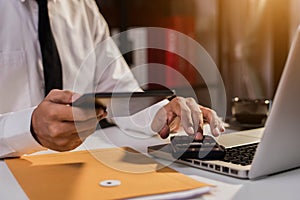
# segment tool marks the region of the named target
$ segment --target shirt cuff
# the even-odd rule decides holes
[[[143,133],[147,135],[152,135],[150,136],[157,134],[157,132],[154,132],[151,127],[152,122],[156,114],[160,108],[161,108],[169,102],[168,100],[164,100],[160,102],[131,116],[127,117],[114,117],[113,120],[118,126],[120,128],[124,130],[129,130],[138,132]]]
[[[7,148],[6,157],[16,156],[20,156],[24,154],[29,154],[37,151],[44,150],[46,149],[38,143],[33,137],[30,131],[31,118],[33,111],[36,108],[31,108],[29,109],[23,110],[18,112],[10,113],[9,113],[5,116],[4,129],[3,127],[4,133],[4,138],[3,140]],[[0,153],[3,154],[4,152]]]

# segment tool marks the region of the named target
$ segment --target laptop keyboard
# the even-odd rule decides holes
[[[230,148],[226,148],[226,154],[223,160],[223,161],[227,162],[231,162],[231,163],[243,165],[243,166],[251,164],[254,156],[254,154],[258,145],[258,143],[254,143],[256,144],[252,144],[235,147]]]

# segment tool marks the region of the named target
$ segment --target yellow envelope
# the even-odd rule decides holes
[[[152,159],[128,147],[118,148],[102,149],[90,151],[79,151],[29,156],[13,159],[6,159],[5,161],[21,186],[30,199],[49,199],[54,200],[65,199],[79,200],[88,199],[119,199],[181,191],[193,189],[208,186],[208,184],[199,182],[192,179],[168,167],[163,166]],[[118,180],[122,184],[112,187],[103,187],[99,183],[107,180]]]

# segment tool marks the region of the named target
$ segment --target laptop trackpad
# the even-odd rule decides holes
[[[241,145],[246,144],[248,144],[260,142],[263,130],[261,127],[260,129],[256,129],[248,131],[241,131],[233,133],[225,134],[221,135],[217,140],[217,142],[227,148],[228,147],[232,147]]]

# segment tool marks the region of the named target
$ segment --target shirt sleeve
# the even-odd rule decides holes
[[[24,154],[27,154],[46,149],[40,145],[33,137],[30,131],[31,117],[34,108],[29,108],[31,109],[26,109],[21,111],[4,114],[0,116],[0,158],[11,157],[16,157],[20,156]]]

